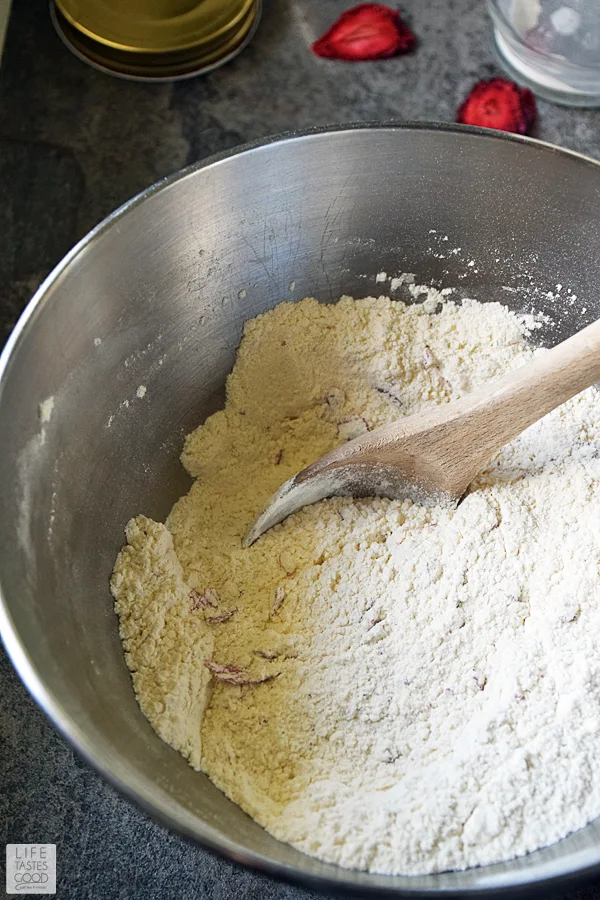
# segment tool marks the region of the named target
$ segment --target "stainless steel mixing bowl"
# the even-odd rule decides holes
[[[388,877],[343,870],[310,858],[270,837],[156,736],[137,707],[120,645],[107,581],[128,519],[141,511],[161,520],[189,482],[178,460],[183,436],[222,404],[224,379],[231,368],[244,321],[284,299],[313,295],[327,303],[345,293],[360,296],[387,288],[375,281],[376,273],[415,272],[417,281],[456,284],[465,293],[519,308],[537,306],[559,321],[541,337],[553,343],[600,315],[600,167],[588,159],[532,141],[464,128],[421,125],[381,125],[319,131],[260,144],[210,160],[158,184],[111,216],[70,253],[40,288],[9,341],[0,362],[1,504],[0,518],[1,628],[6,647],[26,686],[61,731],[102,774],[168,825],[231,858],[291,880],[352,896],[493,893],[554,881],[556,887],[600,871],[600,829],[598,821],[554,846],[506,864],[427,877]],[[564,286],[557,296],[578,296],[574,302],[556,302],[557,283]]]

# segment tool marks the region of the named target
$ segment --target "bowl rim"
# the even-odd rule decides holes
[[[313,873],[245,848],[235,841],[220,835],[193,815],[182,810],[175,811],[165,802],[153,795],[148,781],[106,752],[97,748],[46,685],[27,651],[12,618],[3,592],[0,572],[0,639],[23,685],[57,730],[83,759],[124,796],[177,834],[224,859],[285,882],[320,892],[348,896],[424,898],[443,893],[446,898],[493,897],[534,891],[572,889],[600,876],[600,844],[584,852],[581,867],[555,865],[553,874],[529,877],[526,869],[516,878],[505,872],[489,875],[472,884],[454,888],[439,886],[410,888],[411,876],[378,874],[339,867],[335,878]],[[0,355],[0,399],[14,356],[43,306],[49,290],[76,257],[140,203],[198,171],[275,143],[287,143],[326,135],[366,131],[448,132],[530,146],[600,168],[600,162],[584,154],[538,139],[480,127],[429,121],[391,120],[387,121],[361,121],[289,131],[256,139],[206,157],[164,177],[132,197],[107,216],[76,243],[40,284],[17,321]],[[492,866],[480,867],[482,874]],[[403,886],[393,883],[402,878]]]

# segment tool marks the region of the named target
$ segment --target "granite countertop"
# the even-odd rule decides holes
[[[46,0],[15,0],[0,75],[0,344],[4,341],[34,289],[63,255],[86,232],[119,204],[166,174],[210,154],[265,135],[320,124],[379,119],[453,120],[457,106],[475,80],[496,74],[484,0],[404,0],[402,7],[421,42],[414,56],[354,65],[314,59],[307,46],[350,3],[345,0],[266,0],[262,23],[252,45],[231,64],[207,76],[175,84],[149,85],[116,80],[87,67],[68,52],[51,29]],[[112,790],[72,752],[27,695],[4,654],[0,654],[0,832],[4,841],[57,843],[58,898],[130,898],[205,898],[209,900],[306,900],[313,895],[250,873],[220,860],[166,831]],[[600,156],[600,111],[567,109],[540,102],[536,136],[593,156]],[[572,898],[600,898],[600,886],[578,892]]]

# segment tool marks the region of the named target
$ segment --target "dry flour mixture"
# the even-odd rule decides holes
[[[240,539],[263,503],[289,476],[344,440],[432,404],[445,403],[530,358],[525,339],[536,323],[497,304],[455,303],[432,290],[412,307],[381,297],[322,306],[312,299],[282,305],[247,323],[236,366],[228,381],[226,406],[186,439],[182,461],[196,480],[162,525],[141,516],[127,525],[127,544],[118,557],[112,582],[124,647],[140,706],[158,733],[274,836],[324,860],[382,873],[427,873],[506,860],[557,840],[600,814],[600,394],[590,389],[536,424],[494,458],[455,512],[380,499],[332,499],[302,510],[245,550]]]

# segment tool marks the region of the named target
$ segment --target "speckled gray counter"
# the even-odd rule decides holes
[[[315,59],[308,44],[350,3],[345,0],[266,0],[264,18],[254,43],[236,61],[207,77],[172,85],[150,86],[111,79],[85,66],[69,54],[51,30],[45,0],[15,0],[0,77],[0,342],[4,340],[34,288],[76,240],[120,203],[166,174],[204,156],[263,135],[320,124],[373,119],[453,120],[457,105],[474,80],[498,73],[492,57],[489,26],[483,0],[405,0],[403,8],[421,42],[415,55],[381,62],[352,65]],[[58,846],[58,898],[89,898],[245,900],[299,900],[313,895],[257,876],[217,859],[165,831],[109,788],[71,751],[25,693],[5,656],[0,656],[0,842],[53,842]],[[537,136],[593,156],[600,156],[600,112],[562,109],[540,101]],[[571,896],[600,898],[600,886]]]

